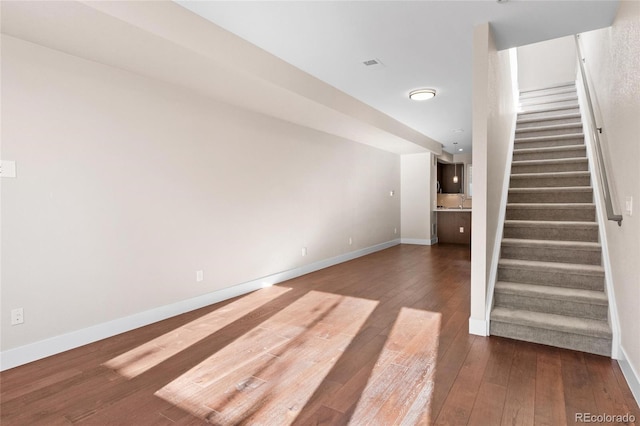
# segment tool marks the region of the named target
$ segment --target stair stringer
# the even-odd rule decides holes
[[[598,130],[593,128],[597,123],[592,123],[586,118],[586,114],[581,114],[581,120],[583,127],[586,150],[593,189],[594,202],[596,206],[596,218],[598,225],[599,241],[601,245],[602,253],[602,263],[604,270],[604,277],[605,293],[609,301],[609,313],[608,318],[612,334],[612,343],[611,358],[619,360],[624,358],[620,346],[620,327],[615,294],[612,278],[612,270],[610,262],[606,226],[607,219],[605,216],[606,209],[602,194],[602,186],[599,177],[601,173],[598,162],[595,158],[593,134]],[[586,95],[584,89],[584,82],[579,71],[576,78],[576,85],[578,97],[578,101],[581,111],[588,111],[588,106],[586,102]]]

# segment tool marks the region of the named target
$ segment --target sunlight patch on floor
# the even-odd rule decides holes
[[[155,393],[179,409],[215,424],[234,425],[242,422],[260,424],[265,424],[276,419],[279,426],[292,423],[365,322],[379,302],[375,301],[315,291],[311,291],[258,326],[243,335]],[[171,419],[172,414],[170,409],[162,414]]]
[[[430,408],[433,393],[441,319],[442,314],[403,307],[400,311],[358,402],[350,424],[355,425],[369,425],[376,424],[385,425],[404,424],[408,425],[429,424]]]
[[[287,292],[290,288],[275,286],[262,289],[251,293],[238,300],[223,306],[197,319],[137,347],[108,361],[104,365],[109,368],[128,378],[133,378],[141,374],[221,329],[236,321]]]

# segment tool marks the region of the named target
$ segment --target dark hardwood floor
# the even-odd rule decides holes
[[[284,283],[0,373],[1,425],[146,425],[251,424],[274,425],[298,424],[357,425],[425,424],[474,425],[554,425],[575,424],[575,413],[633,414],[640,420],[640,412],[616,362],[608,358],[494,337],[484,338],[468,334],[470,271],[470,246],[441,244],[434,246],[401,245],[317,272]]]

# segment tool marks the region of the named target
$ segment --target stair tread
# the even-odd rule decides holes
[[[575,90],[576,85],[575,81],[569,81],[562,83],[558,83],[540,88],[524,90],[519,91],[519,97],[524,95],[529,94],[536,92],[548,90],[558,89],[558,90],[566,88],[574,88]]]
[[[584,133],[570,133],[572,134],[556,135],[537,136],[531,137],[519,138],[515,138],[515,143],[527,142],[542,141],[558,140],[569,139],[573,139],[584,138]]]
[[[570,104],[566,104],[554,106],[548,107],[550,106],[545,106],[541,108],[534,108],[519,112],[517,116],[525,116],[531,114],[536,114],[564,110],[575,109],[579,108],[579,103],[572,103]],[[562,102],[567,102],[565,101],[559,101]],[[525,107],[529,107],[528,105]]]
[[[581,249],[596,250],[601,249],[601,244],[596,242],[571,241],[557,240],[547,240],[525,239],[503,238],[502,243],[503,245],[520,246],[533,246],[538,247],[561,248]]]
[[[515,133],[524,133],[544,131],[562,130],[567,129],[578,128],[582,128],[582,122],[576,123],[568,123],[547,125],[532,127],[516,129]]]
[[[561,164],[572,163],[579,163],[588,162],[588,158],[586,156],[582,157],[572,157],[568,158],[548,159],[522,160],[516,160],[512,161],[512,166],[535,165]]]
[[[555,193],[560,192],[592,192],[593,190],[591,186],[572,186],[570,187],[537,187],[515,188],[509,188],[509,193],[526,193],[547,192],[551,192]]]
[[[568,227],[583,228],[597,228],[598,224],[595,222],[567,221],[546,221],[524,220],[505,220],[505,226],[512,226],[535,227],[553,227],[564,228]]]
[[[495,293],[512,294],[546,299],[559,300],[564,300],[574,302],[583,302],[601,305],[608,305],[607,295],[602,291],[562,287],[535,284],[516,283],[504,281],[497,281],[495,288]]]
[[[516,267],[524,269],[533,269],[537,270],[542,269],[549,272],[560,272],[581,273],[585,273],[589,275],[604,275],[604,268],[599,265],[579,264],[555,262],[512,259],[499,259],[498,264],[499,267]]]
[[[518,117],[516,123],[518,124],[536,122],[550,121],[566,119],[581,118],[580,112],[575,112],[573,113],[559,114],[555,116],[537,117],[522,117],[524,118]]]
[[[567,145],[546,147],[526,148],[514,149],[514,154],[523,153],[553,152],[556,151],[558,152],[576,150],[586,150],[586,146],[583,144],[579,145]]]
[[[589,176],[591,172],[587,171],[563,171],[559,172],[542,172],[530,173],[532,172],[524,173],[512,173],[510,178],[533,178],[540,177],[538,178],[551,177],[564,177],[585,176]]]
[[[595,204],[591,203],[508,203],[506,208],[531,209],[591,209],[595,208]]]
[[[607,322],[591,319],[572,317],[561,315],[506,308],[504,307],[494,307],[491,313],[491,321],[507,322],[520,325],[588,336],[610,339],[612,336],[611,330]]]

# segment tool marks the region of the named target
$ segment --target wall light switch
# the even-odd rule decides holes
[[[464,227],[459,227],[459,231],[460,233],[464,233]]]
[[[204,279],[204,272],[203,270],[199,270],[197,271],[196,272],[196,282],[202,282]]]
[[[625,198],[625,212],[628,216],[632,216],[633,202],[633,197],[629,196]]]
[[[390,197],[393,197],[395,195],[395,191],[393,190],[392,189],[389,193]]]
[[[16,178],[16,165],[15,161],[6,161],[4,160],[0,162],[0,177],[7,178]]]
[[[307,255],[307,248],[305,247],[303,247],[301,251],[301,254],[303,257]]]
[[[349,237],[348,242],[349,245],[352,245],[353,243],[353,241],[351,237]]]

